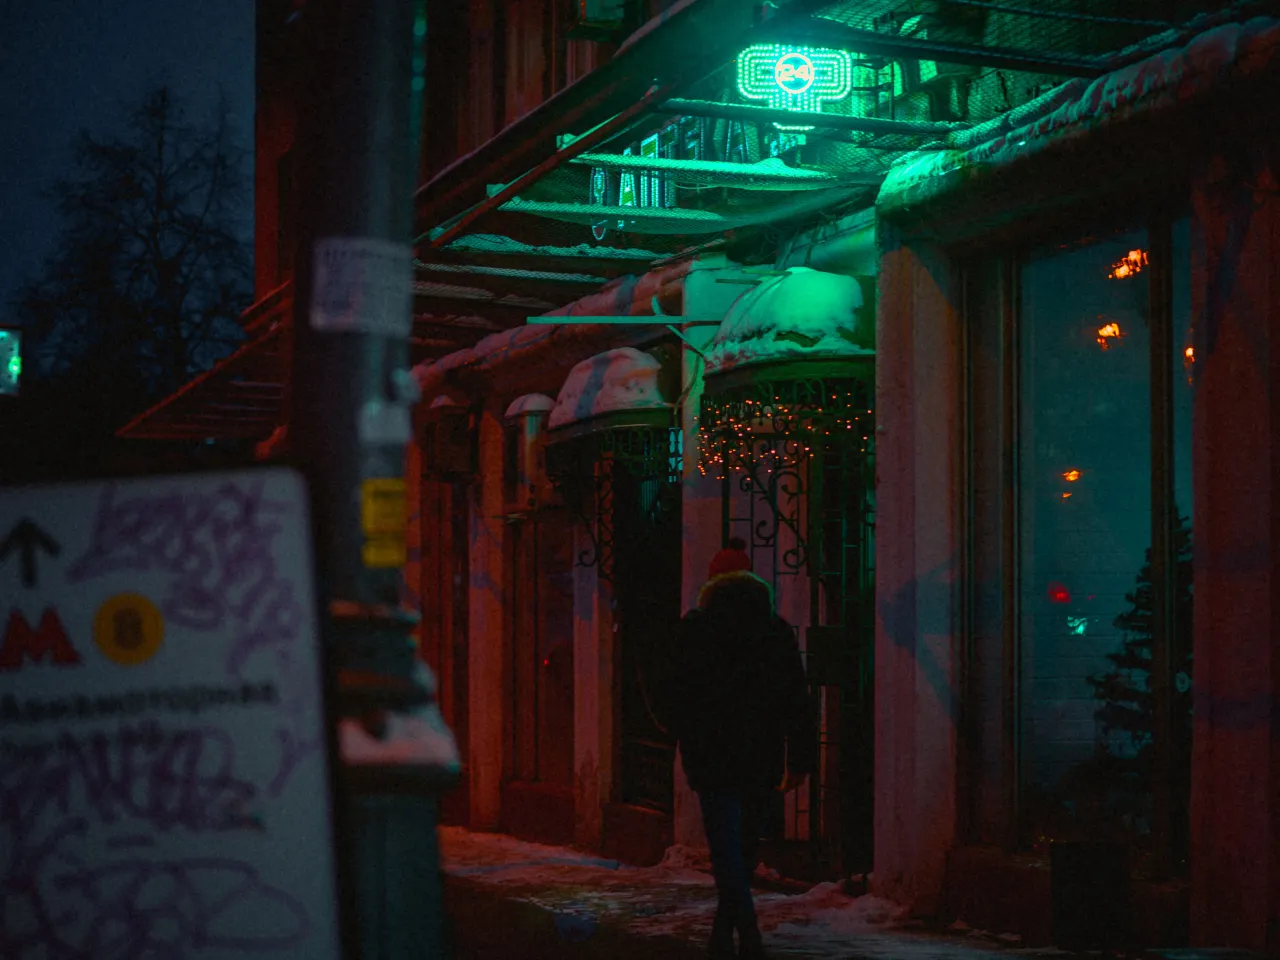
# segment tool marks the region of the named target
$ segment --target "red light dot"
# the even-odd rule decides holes
[[[1052,603],[1069,603],[1071,598],[1070,592],[1063,584],[1054,582],[1050,584],[1048,588],[1048,597]]]

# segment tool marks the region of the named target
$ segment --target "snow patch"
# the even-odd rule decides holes
[[[579,362],[571,371],[560,391],[549,419],[549,427],[553,429],[605,414],[630,410],[672,408],[659,390],[658,383],[661,364],[655,357],[638,349],[627,347],[607,351]]]
[[[668,870],[696,870],[706,872],[710,872],[710,862],[708,852],[698,848],[677,844],[669,847],[665,850],[663,858],[659,866]]]
[[[479,253],[528,254],[550,257],[570,258],[574,257],[610,260],[638,260],[648,262],[659,258],[662,254],[637,248],[620,248],[582,243],[571,246],[542,246],[526,244],[503,235],[487,234],[469,234],[460,237],[449,244],[446,249],[456,251],[466,251]],[[436,228],[431,231],[432,238],[443,233],[443,228]]]
[[[642,937],[673,937],[701,946],[708,937],[717,899],[712,877],[689,867],[701,860],[700,850],[682,846],[669,847],[661,863],[649,868],[634,867],[569,849],[532,843],[497,834],[473,833],[459,827],[440,827],[441,860],[447,874],[502,888],[504,895],[537,905],[551,913],[564,936],[588,936],[604,922]],[[992,960],[1011,955],[1008,948],[906,931],[906,908],[874,895],[851,897],[836,883],[822,883],[799,895],[757,891],[754,898],[767,951],[776,956],[802,956],[810,960],[846,960],[854,956],[868,960]]]
[[[554,409],[555,401],[550,397],[543,394],[535,393],[520,396],[513,400],[504,413],[504,419],[510,420],[528,414],[547,413]]]
[[[874,328],[865,316],[863,296],[858,281],[851,277],[802,267],[790,267],[780,276],[769,277],[740,297],[728,311],[706,353],[708,375],[748,364],[787,359],[868,356],[874,355]]]
[[[1049,94],[1048,98],[1033,105],[1040,114],[1027,109],[999,120],[947,136],[950,149],[934,153],[905,155],[896,163],[882,185],[876,203],[879,208],[908,206],[941,194],[985,168],[1003,167],[1127,117],[1170,109],[1206,95],[1237,77],[1255,75],[1275,62],[1280,46],[1280,19],[1257,16],[1245,22],[1224,24],[1199,34],[1182,47],[1162,51],[1129,66],[1097,78],[1083,88],[1077,80]],[[989,131],[990,137],[978,144],[976,138]]]

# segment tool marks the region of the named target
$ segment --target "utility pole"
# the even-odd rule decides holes
[[[304,58],[298,108],[299,195],[294,287],[290,445],[309,482],[316,538],[317,576],[335,725],[335,823],[344,892],[345,951],[350,960],[431,960],[442,955],[442,915],[436,837],[437,795],[457,780],[459,768],[456,746],[435,704],[434,680],[417,656],[410,635],[417,618],[400,605],[400,576],[406,558],[405,447],[411,436],[411,407],[419,398],[409,370],[408,338],[412,323],[412,195],[416,173],[426,25],[424,0],[307,0],[299,5]]]

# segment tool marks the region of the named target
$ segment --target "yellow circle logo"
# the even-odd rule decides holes
[[[163,641],[163,619],[157,607],[144,596],[130,593],[117,595],[109,599],[99,608],[94,621],[94,640],[99,649],[111,660],[121,665],[132,666],[148,661],[158,650]]]

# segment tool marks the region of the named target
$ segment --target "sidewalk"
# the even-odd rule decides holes
[[[661,865],[645,868],[633,867],[568,849],[523,842],[509,837],[446,827],[440,830],[448,912],[452,920],[453,955],[460,960],[530,960],[597,957],[612,960],[699,960],[703,958],[715,904],[715,889],[704,864],[681,848],[673,847]],[[851,897],[829,882],[796,894],[757,890],[756,903],[766,947],[777,960],[1011,960],[1023,957],[1067,957],[1066,952],[1049,949],[1025,950],[986,935],[940,936],[909,925],[896,905],[872,896]]]

